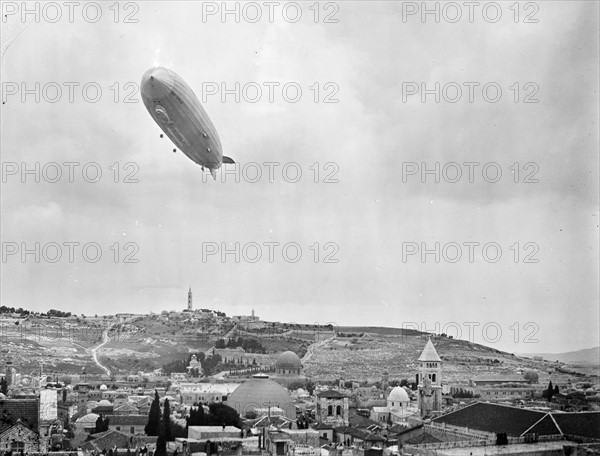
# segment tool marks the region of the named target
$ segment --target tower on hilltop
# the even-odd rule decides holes
[[[191,285],[188,292],[187,311],[193,311],[192,296],[192,294]]]

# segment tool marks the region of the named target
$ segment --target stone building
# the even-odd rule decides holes
[[[186,368],[188,372],[188,377],[202,377],[204,373],[203,370],[201,363],[198,361],[197,357],[194,353],[190,360],[189,364]]]
[[[279,356],[275,364],[276,372],[279,375],[299,375],[302,368],[301,361],[299,357],[295,353],[291,351],[286,351]]]
[[[0,431],[0,453],[12,451],[13,453],[18,454],[22,451],[25,454],[42,450],[40,447],[40,438],[39,434],[23,424],[19,419],[15,424]]]
[[[145,433],[145,427],[148,421],[148,417],[145,415],[107,415],[109,430],[119,431],[123,433],[132,435]]]
[[[419,358],[419,372],[417,376],[418,390],[417,399],[421,418],[433,414],[442,410],[442,388],[441,384],[442,376],[442,361],[437,352],[430,338],[429,339]]]
[[[323,424],[335,426],[348,426],[349,422],[349,400],[348,396],[336,390],[327,390],[317,393],[317,419],[319,424]]]
[[[398,386],[393,388],[387,398],[387,407],[373,407],[370,417],[373,421],[384,423],[395,423],[404,422],[407,415],[407,410],[410,400],[408,394],[404,388]]]

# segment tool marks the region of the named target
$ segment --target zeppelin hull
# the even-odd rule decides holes
[[[219,169],[222,163],[222,149],[220,139],[214,126],[200,102],[192,90],[179,75],[168,69],[159,67],[150,69],[143,75],[140,90],[143,102],[151,116],[173,143],[193,161],[213,171]]]

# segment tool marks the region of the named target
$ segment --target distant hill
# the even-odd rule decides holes
[[[595,348],[584,349],[561,353],[524,353],[519,355],[522,356],[530,357],[536,356],[540,356],[545,359],[551,361],[559,361],[567,364],[580,363],[586,363],[600,365],[600,347],[593,347]]]

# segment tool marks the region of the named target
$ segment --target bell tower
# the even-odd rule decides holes
[[[417,375],[418,391],[418,402],[420,413],[422,417],[429,415],[433,412],[437,412],[441,411],[442,405],[442,387],[441,382],[442,378],[442,361],[437,352],[430,337],[419,358],[419,374]]]
[[[192,293],[191,286],[190,287],[188,293],[187,310],[191,312],[192,311],[193,311],[192,297]]]

